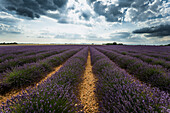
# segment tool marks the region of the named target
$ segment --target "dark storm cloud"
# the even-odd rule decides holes
[[[109,7],[108,5],[108,12],[107,10],[105,16],[107,21],[112,22],[121,22],[121,17],[124,15],[122,14],[124,13],[120,12],[120,7],[114,5],[110,5]]]
[[[106,20],[109,22],[117,22],[121,20],[119,18],[123,15],[121,11],[120,13],[120,7],[113,5],[115,4],[108,5],[104,5],[103,2],[99,1],[98,1],[94,3],[94,11],[98,14],[106,17]]]
[[[17,14],[20,15],[32,18],[32,19],[37,18],[39,18],[41,14],[42,15],[47,15],[47,11],[54,11],[58,10],[61,11],[60,8],[61,8],[67,4],[68,0],[5,0],[7,1],[3,2],[5,8],[10,11],[16,11]]]
[[[160,7],[161,7],[164,0],[163,1],[161,0],[119,0],[115,3],[108,2],[108,4],[107,4],[102,1],[95,1],[89,2],[92,0],[88,0],[88,3],[92,3],[95,12],[100,15],[105,17],[108,22],[119,22],[124,21],[125,17],[125,16],[127,13],[131,15],[128,16],[131,18],[131,21],[144,21],[150,18],[155,17],[156,13],[160,13]]]
[[[133,33],[138,34],[145,34],[146,33],[150,35],[144,35],[147,37],[160,37],[161,38],[165,36],[170,36],[170,24],[166,24],[168,25],[163,25],[151,27],[144,28],[135,30],[134,32],[133,30]]]
[[[90,16],[89,17],[88,13],[83,12],[82,15],[85,19],[85,20],[89,20]]]
[[[97,0],[86,0],[88,4],[90,4],[96,1]]]
[[[94,10],[97,14],[101,15],[105,15],[106,13],[105,9],[107,8],[107,5],[103,5],[101,1],[98,1],[94,3]]]
[[[130,7],[130,6],[132,3],[132,1],[120,1],[119,0],[118,5],[114,4],[108,4],[110,5],[105,4],[104,5],[102,1],[98,1],[94,3],[93,8],[94,6],[94,11],[98,14],[106,17],[106,20],[109,22],[121,22],[122,18],[124,17],[125,13],[121,11],[121,8]]]
[[[145,21],[148,19],[153,19],[163,17],[161,18],[165,17],[160,13],[163,2],[169,2],[166,0],[119,0],[113,3],[110,1],[106,2],[108,3],[103,3],[105,2],[101,0],[86,0],[87,2],[93,9],[98,15],[106,17],[106,21],[111,22],[121,22],[125,20],[125,18],[129,17],[131,21]],[[63,14],[67,15],[67,11],[72,9],[73,11],[75,7],[71,7],[71,9],[67,9],[66,8],[62,8],[67,4],[68,0],[5,0],[0,4],[0,8],[1,10],[3,6],[6,10],[11,11],[16,11],[17,14],[20,15],[31,18],[31,19],[38,18],[42,15],[45,15],[51,17],[55,19],[59,19],[60,18],[60,14]],[[81,11],[81,17],[88,21],[90,19],[91,15],[90,16],[88,12]],[[55,11],[58,10],[59,14],[51,14],[47,12],[49,11]],[[63,10],[68,10],[64,12]]]
[[[40,15],[35,13],[31,10],[27,8],[19,8],[16,10],[17,14],[24,16],[29,17],[33,19],[35,18],[39,18],[40,16]]]
[[[87,11],[82,11],[82,14],[81,14],[84,19],[88,21],[90,19],[91,15],[90,11],[86,10]]]
[[[110,36],[109,36],[111,41],[116,41],[123,42],[127,41],[130,36],[131,38],[131,33],[127,32],[118,32],[114,33],[111,33]]]
[[[118,1],[119,7],[130,7],[131,5],[135,0],[120,0]]]
[[[111,32],[110,37],[118,38],[125,39],[131,36],[131,33],[127,32],[119,32],[117,33],[112,33]]]

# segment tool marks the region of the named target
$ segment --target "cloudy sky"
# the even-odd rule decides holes
[[[101,43],[115,42],[127,44],[166,44],[170,43],[170,0],[0,0],[0,42],[8,42],[31,43],[90,43],[103,44]]]

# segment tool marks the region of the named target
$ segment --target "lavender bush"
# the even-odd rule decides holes
[[[1,63],[7,60],[13,59],[17,57],[22,57],[31,55],[35,55],[39,53],[44,53],[48,51],[46,51],[41,50],[43,51],[39,50],[34,51],[36,50],[30,50],[32,51],[28,51],[18,55],[14,54],[7,54],[4,56],[0,57],[0,63]]]
[[[58,54],[66,50],[61,49],[58,49],[56,50],[52,50],[51,52],[51,50],[44,53],[39,53],[34,55],[22,56],[21,57],[17,56],[16,58],[8,60],[3,61],[5,62],[0,63],[0,73],[1,73],[7,70],[8,68],[8,70],[11,69],[16,66],[21,66],[27,63],[37,62],[39,60],[43,59],[52,55]]]
[[[1,106],[1,112],[13,112],[26,113],[35,112],[50,113],[48,112],[57,113],[67,113],[69,112],[74,113],[82,108],[82,106],[78,100],[74,92],[78,83],[78,81],[84,70],[86,61],[87,59],[88,48],[87,47],[82,50],[69,59],[58,72],[37,87],[33,89],[29,89],[21,95],[19,96],[13,97]]]
[[[153,65],[160,65],[165,68],[169,70],[170,68],[170,61],[167,61],[161,58],[157,58],[145,55],[140,52],[131,53],[130,51],[130,53],[126,50],[112,50],[119,53],[123,55],[127,55],[141,59],[143,61]]]
[[[80,46],[76,46],[72,45],[73,46],[67,45],[44,45],[40,46],[36,45],[37,46],[0,46],[0,59],[2,62],[6,60],[5,58],[7,57],[8,61],[9,59],[13,59],[13,56],[21,57],[22,56],[34,55],[38,53],[50,51],[61,50],[67,50],[67,49],[79,47]]]
[[[125,69],[130,73],[132,74],[139,79],[144,82],[151,84],[152,86],[160,88],[160,89],[165,91],[170,92],[170,73],[162,68],[161,66],[151,65],[147,63],[143,62],[143,61],[133,57],[126,55],[122,55],[118,53],[98,47],[98,51],[99,50],[107,56],[113,61],[119,65],[120,67]]]
[[[67,59],[73,55],[81,49],[82,48],[78,48],[76,49],[72,49],[62,53],[55,55],[49,57],[36,63],[26,64],[24,66],[16,67],[13,69],[8,71],[3,75],[4,77],[2,83],[0,83],[0,94],[4,94],[10,91],[11,89],[16,88],[25,87],[41,80],[48,72],[52,71],[53,67],[57,66],[64,62]]]
[[[139,45],[135,46],[130,45],[126,46],[123,46],[118,45],[114,46],[105,46],[106,50],[107,49],[113,50],[118,52],[123,51],[125,51],[127,53],[140,53],[142,55],[153,57],[160,59],[163,59],[167,61],[170,61],[170,47],[168,46],[137,46]]]
[[[159,90],[158,88],[153,88],[149,87],[145,84],[141,84],[138,80],[136,80],[125,72],[125,71],[121,69],[114,63],[110,60],[103,54],[91,47],[92,61],[96,60],[95,61],[93,67],[93,71],[97,77],[98,78],[98,82],[96,84],[96,91],[99,104],[99,111],[103,113],[127,113],[131,112],[136,113],[142,113],[147,112],[145,113],[158,112],[169,112],[170,108],[170,98],[169,94]],[[95,60],[96,56],[101,57],[101,59]]]

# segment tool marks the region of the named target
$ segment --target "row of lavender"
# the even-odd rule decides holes
[[[1,63],[7,60],[13,59],[17,57],[27,56],[30,55],[34,55],[38,53],[42,53],[47,51],[43,50],[45,51],[37,51],[33,50],[35,51],[27,51],[23,53],[17,54],[19,55],[15,54],[7,54],[0,57],[0,63]]]
[[[131,74],[132,74],[140,80],[144,82],[152,85],[152,86],[160,88],[160,89],[165,91],[170,92],[170,73],[166,70],[160,66],[156,65],[151,65],[141,60],[127,55],[123,55],[116,52],[114,52],[110,50],[103,49],[102,47],[97,47],[97,49],[103,53],[122,68],[124,69]]]
[[[8,70],[11,69],[12,69],[17,66],[21,66],[28,63],[36,62],[40,60],[44,59],[53,55],[61,53],[67,50],[66,48],[58,48],[56,49],[46,51],[48,52],[39,53],[32,55],[17,56],[16,58],[8,60],[3,61],[5,62],[0,63],[0,73],[2,73],[8,69]]]
[[[170,98],[169,94],[159,90],[158,88],[153,88],[149,87],[145,84],[141,84],[138,80],[136,80],[123,70],[121,69],[107,57],[102,53],[93,48],[90,49],[91,53],[91,56],[93,68],[93,72],[94,72],[98,79],[98,81],[96,84],[96,91],[99,104],[99,110],[100,112],[109,113],[127,113],[131,112],[136,113],[142,113],[161,112],[170,112]]]
[[[18,58],[22,57],[20,58],[27,56],[27,57],[29,56],[31,57],[32,55],[32,57],[36,55],[46,54],[51,51],[51,52],[55,52],[56,50],[56,53],[61,51],[68,50],[68,49],[77,47],[79,46],[75,46],[63,45],[65,46],[59,45],[47,45],[43,46],[10,46],[4,47],[0,46],[0,63],[5,62],[7,62],[9,59],[11,62],[16,60],[16,56]]]
[[[149,56],[144,55],[139,52],[137,53],[128,53],[127,51],[115,50],[114,51],[119,53],[123,55],[130,55],[130,56],[138,58],[145,62],[146,62],[153,65],[159,65],[163,67],[164,68],[168,69],[169,71],[170,67],[170,61],[165,60],[161,58],[157,58]]]
[[[38,82],[39,81],[48,73],[53,70],[53,68],[59,65],[65,61],[67,59],[80,50],[83,47],[79,47],[75,49],[71,49],[59,54],[57,54],[56,50],[52,52],[52,54],[50,52],[46,54],[43,56],[39,55],[38,59],[39,58],[40,58],[36,63],[36,61],[30,59],[37,59],[36,55],[33,57],[24,57],[25,60],[29,62],[26,63],[25,61],[25,63],[21,61],[22,62],[20,66],[18,62],[13,66],[14,68],[11,68],[12,66],[10,67],[2,74],[1,75],[0,90],[0,94],[4,94],[15,88],[17,89],[21,87],[25,87],[29,85],[34,84],[34,82]],[[22,60],[22,58],[19,58],[18,61]],[[64,49],[60,50],[63,51],[63,50]],[[52,55],[53,53],[55,55]],[[40,60],[42,58],[44,59]],[[33,63],[28,63],[31,62]],[[3,64],[2,67],[4,66]],[[14,67],[15,65],[16,67]],[[50,55],[52,56],[49,56]],[[50,57],[47,57],[48,56]]]
[[[50,48],[51,47],[45,47],[47,46],[42,47],[41,45],[41,47],[37,46],[36,48],[33,46],[34,47],[30,46],[18,46],[16,47],[11,46],[4,48],[0,47],[1,51],[0,52],[0,63],[6,60],[15,59],[13,58],[19,57],[31,55],[34,55],[38,53],[42,53],[50,50],[56,50],[56,46],[55,48],[54,46]],[[59,48],[58,46],[57,48]]]
[[[118,51],[123,51],[127,53],[141,53],[139,54],[143,55],[159,59],[164,59],[162,60],[170,61],[170,47],[168,46],[128,46],[130,45],[126,46],[122,46],[118,45],[116,46],[109,46],[109,47],[107,46],[106,48]]]
[[[25,64],[36,62],[42,59],[49,57],[49,56],[57,54],[62,52],[68,49],[70,47],[62,46],[64,47],[52,46],[51,49],[48,45],[47,47],[45,46],[39,46],[41,47],[37,46],[36,48],[33,46],[19,46],[15,47],[11,46],[7,47],[3,47],[4,48],[0,47],[2,50],[1,49],[0,52],[2,56],[3,51],[4,50],[8,50],[12,49],[11,50],[16,52],[20,50],[16,48],[20,48],[22,51],[26,51],[19,54],[11,54],[10,52],[3,56],[4,57],[8,58],[7,59],[1,62],[0,65],[0,82],[2,81],[3,77],[3,76],[6,71],[13,70],[14,70],[16,66],[17,67],[21,66]],[[0,58],[4,59],[2,57]],[[15,50],[13,49],[16,49],[16,51]]]
[[[23,54],[29,51],[30,52],[46,51],[53,49],[59,48],[63,48],[63,47],[62,45],[38,45],[32,46],[34,45],[30,46],[32,45],[28,46],[0,46],[0,57],[5,56],[10,54],[13,55],[11,54],[16,55],[18,55]],[[70,46],[66,46],[66,44],[64,47],[68,47]]]
[[[34,62],[35,60],[42,59],[45,57],[47,57],[51,55],[59,53],[68,49],[70,49],[70,46],[21,46],[13,47],[9,46],[11,47],[7,47],[5,48],[7,49],[0,47],[1,50],[0,51],[0,56],[2,55],[4,56],[0,57],[0,63],[2,64],[0,65],[5,67],[2,67],[0,67],[0,70],[1,68],[0,72],[3,71],[3,70],[6,66],[5,66],[3,65],[8,65],[7,66],[8,67],[10,67],[11,64],[12,66],[18,64],[18,63],[22,64],[26,62],[27,63],[28,61],[32,62],[30,61]],[[6,54],[5,55],[3,50],[3,49],[7,51],[5,51]],[[31,60],[26,60],[26,59],[30,59]],[[72,46],[73,48],[75,47],[73,46]],[[20,50],[18,49],[19,47],[20,49]],[[33,58],[36,57],[38,58]]]
[[[123,55],[130,55],[130,56],[138,58],[145,62],[146,62],[153,65],[160,65],[165,68],[169,70],[170,68],[170,61],[167,60],[159,57],[156,58],[151,56],[146,55],[148,54],[147,51],[144,53],[141,52],[141,50],[138,50],[138,53],[137,51],[135,52],[126,48],[126,45],[125,47],[123,46],[119,46],[120,48],[112,46],[108,47],[104,47],[107,49],[114,51]],[[170,55],[168,56],[167,54],[166,58],[169,58],[170,56]],[[167,53],[168,55],[168,50]],[[156,46],[155,48],[157,48]],[[161,54],[160,52],[159,54]]]
[[[8,60],[9,59],[12,59],[14,54],[14,56],[17,55],[24,55],[22,56],[29,54],[27,55],[32,54],[36,54],[38,52],[44,51],[44,52],[49,50],[58,48],[62,48],[62,46],[0,46],[0,59],[3,59],[4,57],[4,61],[6,56]]]
[[[168,51],[170,52],[169,47],[170,46],[145,46],[141,45],[143,46],[135,45],[130,45],[126,46],[116,46],[121,49],[122,47],[122,49],[126,48],[126,50],[130,51],[139,52],[139,51],[143,53],[154,54],[165,55],[169,55],[170,53],[169,54]]]
[[[34,112],[39,113],[37,112],[48,113],[64,113],[80,111],[82,108],[82,106],[78,100],[76,96],[76,88],[80,81],[80,77],[84,71],[85,65],[87,59],[88,51],[88,47],[86,47],[72,57],[67,61],[66,62],[61,69],[50,78],[48,79],[37,87],[33,89],[27,89],[27,92],[25,92],[21,95],[12,98],[5,103],[4,102],[2,107],[1,105],[1,112],[12,113],[10,112],[25,113],[30,113]]]

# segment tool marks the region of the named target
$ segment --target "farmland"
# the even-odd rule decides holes
[[[144,46],[108,45],[110,46],[102,45],[32,45],[28,46],[0,46],[0,112],[19,113],[40,113],[38,112],[46,113],[50,112],[55,113],[65,113],[69,112],[74,113],[80,112],[95,113],[99,112],[104,113],[142,113],[161,112],[166,113],[170,112],[170,47],[166,46]]]

